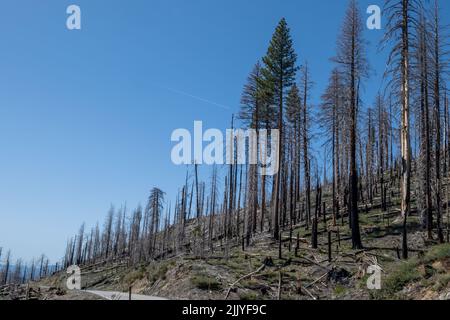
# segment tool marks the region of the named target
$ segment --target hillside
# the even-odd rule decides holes
[[[361,229],[365,250],[352,250],[348,226],[332,226],[329,220],[326,227],[323,221],[318,225],[318,249],[312,249],[310,243],[311,232],[302,224],[293,227],[294,240],[290,243],[289,231],[283,232],[283,259],[278,258],[278,243],[272,240],[268,233],[261,233],[254,237],[251,246],[242,251],[240,243],[233,243],[227,255],[224,249],[203,258],[187,253],[129,267],[125,261],[99,263],[82,267],[82,289],[89,289],[127,292],[130,285],[134,293],[177,299],[350,299],[450,299],[450,244],[439,245],[435,242],[426,240],[426,233],[421,229],[416,215],[411,216],[408,223],[410,260],[400,260],[400,247],[402,220],[396,207],[392,208],[389,214],[382,214],[375,203],[373,208],[361,215]],[[86,299],[99,297],[73,295],[65,289],[66,274],[61,272],[39,282],[33,283],[31,287],[59,288],[58,298],[70,294],[69,299]],[[366,271],[369,265],[378,265],[382,269],[381,290],[368,290],[366,283],[369,276]],[[328,231],[331,231],[331,262],[328,261]]]

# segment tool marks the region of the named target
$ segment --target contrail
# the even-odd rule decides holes
[[[204,98],[187,93],[179,90],[168,87],[162,87],[165,89],[181,95],[183,95],[206,103],[211,104],[226,110],[231,110],[231,107],[221,104],[214,102]]]

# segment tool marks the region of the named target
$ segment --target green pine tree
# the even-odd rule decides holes
[[[296,62],[297,56],[293,47],[293,43],[290,35],[290,31],[284,17],[279,23],[272,38],[266,55],[262,60],[264,64],[262,71],[265,91],[273,98],[273,102],[277,105],[277,127],[280,132],[279,150],[280,160],[278,164],[278,173],[275,177],[275,181],[274,190],[275,194],[273,206],[273,235],[275,239],[279,239],[279,228],[280,190],[281,186],[280,179],[284,165],[283,138],[283,117],[284,99],[289,89],[294,83],[297,70]]]

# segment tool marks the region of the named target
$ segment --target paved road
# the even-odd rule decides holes
[[[91,293],[106,299],[109,300],[129,300],[129,294],[127,293],[121,292],[107,291],[89,290],[85,290],[85,292]],[[167,300],[167,299],[160,297],[151,296],[136,294],[132,294],[131,300]]]

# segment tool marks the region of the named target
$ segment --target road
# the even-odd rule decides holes
[[[129,293],[110,291],[87,290],[84,290],[84,291],[101,297],[107,300],[129,300]],[[151,296],[136,294],[132,294],[131,299],[132,300],[168,300],[166,299],[161,297]]]

